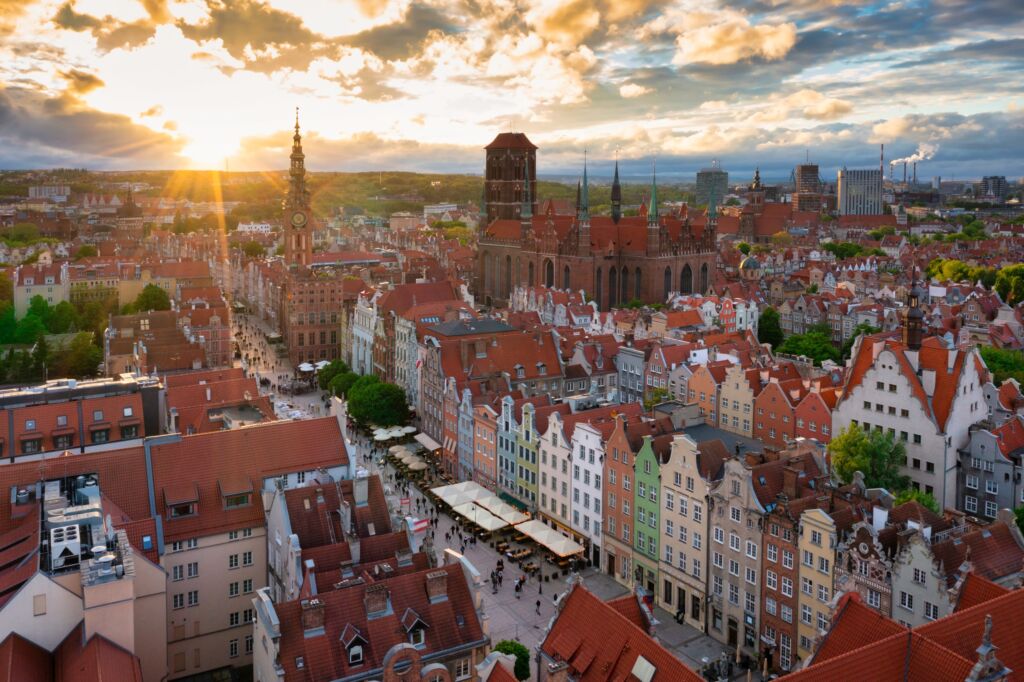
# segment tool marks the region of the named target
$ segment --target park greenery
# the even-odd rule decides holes
[[[1003,302],[1011,306],[1015,306],[1024,301],[1024,264],[1016,264],[1000,269],[996,276],[994,287]]]
[[[758,341],[763,344],[770,344],[773,350],[777,350],[779,346],[783,343],[784,334],[781,328],[779,314],[773,307],[767,307],[761,312],[758,323]]]
[[[494,645],[494,650],[507,655],[513,655],[515,659],[514,674],[517,680],[524,681],[530,678],[530,653],[527,647],[518,641],[512,640],[503,640]]]
[[[832,254],[839,261],[862,256],[867,256],[871,255],[878,256],[884,256],[885,252],[880,249],[869,249],[859,244],[851,242],[830,242],[823,246],[824,250]]]
[[[895,497],[895,504],[898,505],[911,501],[915,501],[937,514],[941,513],[941,509],[935,497],[931,494],[921,490],[911,488],[907,488],[898,493]]]
[[[97,331],[106,327],[106,316],[99,304],[80,310],[66,301],[51,307],[41,296],[35,296],[30,302],[28,311],[20,320],[16,319],[13,304],[6,301],[0,304],[0,345],[6,346],[6,350],[0,353],[0,382],[27,383],[53,377],[85,378],[95,376],[104,356],[97,342]],[[60,335],[75,334],[60,347],[51,347],[46,335]]]
[[[1010,378],[1016,379],[1020,384],[1024,385],[1024,352],[1018,350],[997,348],[989,346],[979,346],[979,351],[987,367],[993,376],[993,380],[997,385]]]
[[[780,353],[798,356],[805,356],[813,360],[816,365],[820,365],[823,361],[828,360],[839,363],[840,359],[840,352],[831,341],[831,330],[827,323],[820,323],[811,327],[803,334],[795,334],[788,336],[776,350]]]
[[[154,284],[147,284],[139,294],[135,300],[122,307],[121,314],[132,314],[151,311],[160,311],[169,310],[171,305],[169,296],[165,290]]]
[[[992,267],[971,266],[957,259],[934,258],[928,265],[924,274],[930,279],[935,278],[941,281],[950,281],[955,282],[968,281],[972,283],[980,282],[989,289],[995,285],[997,277],[997,271]]]
[[[892,435],[876,429],[869,432],[852,423],[830,441],[829,448],[833,470],[842,483],[849,483],[853,481],[854,473],[858,471],[863,474],[865,485],[870,488],[884,488],[892,492],[899,492],[908,488],[909,478],[902,474],[900,470],[906,459],[906,450],[902,442],[896,440]]]

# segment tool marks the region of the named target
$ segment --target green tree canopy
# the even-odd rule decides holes
[[[332,379],[329,385],[329,389],[332,394],[338,397],[347,397],[353,385],[359,379],[359,375],[347,370],[347,372],[336,374]]]
[[[989,346],[980,346],[979,351],[988,368],[993,375],[993,379],[996,384],[1000,384],[1008,378],[1014,378],[1024,386],[1024,352],[1018,350],[1002,349]]]
[[[103,352],[94,342],[94,333],[90,332],[79,332],[72,340],[62,355],[58,366],[61,370],[61,374],[73,378],[87,378],[96,376],[100,364],[103,360]]]
[[[317,373],[318,384],[322,390],[327,390],[331,382],[336,375],[350,371],[348,365],[343,361],[339,359],[331,362],[320,370]]]
[[[825,244],[823,248],[834,255],[837,260],[843,260],[855,257],[862,254],[864,250],[860,245],[850,242],[833,242]]]
[[[833,344],[831,338],[831,331],[827,325],[816,325],[803,334],[795,334],[790,336],[777,348],[778,352],[792,355],[805,356],[812,359],[819,365],[826,360],[830,360],[834,362],[840,362],[840,353]]]
[[[895,504],[899,505],[909,501],[916,501],[937,514],[942,513],[937,501],[933,495],[924,491],[911,488],[907,488],[899,492],[895,497]]]
[[[515,656],[516,662],[515,661],[514,673],[517,680],[524,681],[530,678],[530,653],[526,646],[519,642],[514,640],[502,640],[495,645],[494,650],[501,653]]]
[[[260,243],[253,241],[248,241],[242,245],[242,251],[247,257],[254,258],[260,258],[266,256],[266,250]]]
[[[760,314],[758,324],[758,339],[760,343],[771,344],[773,350],[777,349],[783,342],[784,336],[781,328],[779,314],[773,307],[766,307]]]
[[[994,285],[996,291],[1004,302],[1011,306],[1015,306],[1024,300],[1024,264],[1017,264],[1004,268],[997,273]]]
[[[358,422],[365,425],[373,424],[383,427],[401,425],[408,422],[410,415],[404,391],[398,385],[376,381],[360,386],[358,381],[349,392],[348,407],[348,414]]]
[[[75,253],[74,260],[78,260],[89,257],[96,257],[98,254],[96,247],[90,244],[84,244]]]
[[[855,471],[861,471],[867,486],[884,488],[890,491],[898,491],[907,488],[909,479],[899,471],[906,457],[906,450],[902,443],[880,430],[875,430],[867,433],[857,425],[851,424],[834,438],[829,445],[833,469],[840,480],[845,483],[851,482]]]
[[[663,402],[670,398],[670,394],[667,389],[659,387],[652,389],[648,397],[643,400],[644,409],[648,411],[652,410],[654,406]]]
[[[154,284],[147,284],[132,303],[125,306],[125,311],[129,314],[141,312],[154,311],[169,310],[171,306],[169,297],[166,291]]]
[[[745,242],[740,242],[737,246],[737,250],[741,252],[744,255],[749,255],[751,248],[750,244]]]

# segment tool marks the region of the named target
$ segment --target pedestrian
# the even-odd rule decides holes
[[[517,580],[514,587],[515,597],[517,600],[520,599],[520,585]]]
[[[540,612],[540,607],[541,603],[540,599],[537,599],[536,604],[536,612],[539,616]]]
[[[503,582],[503,571],[499,570],[498,573],[498,582],[499,588],[500,588]]]
[[[465,546],[463,543],[460,547],[460,554],[465,554]]]
[[[538,594],[541,595],[543,594],[542,589],[542,581],[540,580],[540,576],[538,573]]]

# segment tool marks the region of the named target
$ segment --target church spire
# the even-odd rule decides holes
[[[305,181],[304,154],[302,149],[298,107],[296,107],[295,132],[293,138],[293,145],[290,157],[289,184],[288,203],[291,208],[303,208],[308,207],[308,194]]]
[[[580,198],[580,207],[579,216],[580,220],[589,221],[589,186],[587,170],[587,161],[586,152],[585,150],[584,161],[584,165],[582,181],[582,186]]]
[[[650,203],[647,217],[649,225],[656,225],[658,222],[658,204],[656,184],[656,162],[652,162],[652,179]]]
[[[611,189],[611,211],[613,222],[617,224],[621,217],[621,188],[619,178],[619,171],[617,157],[617,152],[616,155],[613,181]]]

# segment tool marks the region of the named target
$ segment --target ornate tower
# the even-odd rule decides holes
[[[591,240],[589,206],[589,187],[587,169],[586,156],[585,154],[583,174],[577,209],[578,237],[577,253],[581,256],[589,256],[591,252]]]
[[[615,167],[610,199],[611,203],[611,214],[613,222],[617,224],[621,217],[621,203],[622,199],[617,158],[615,162]]]
[[[523,184],[524,190],[519,214],[521,230],[521,238],[525,239],[533,229],[532,221],[533,217],[533,203],[531,197],[531,179],[529,166],[527,164],[525,181]]]
[[[904,311],[903,324],[903,342],[907,349],[916,351],[921,349],[923,333],[924,313],[920,307],[920,299],[923,293],[918,286],[915,276],[907,298],[907,306]]]
[[[295,132],[293,138],[293,145],[290,157],[289,188],[284,203],[284,214],[287,225],[285,239],[285,259],[288,266],[309,266],[312,261],[313,227],[312,214],[309,201],[309,195],[305,180],[304,155],[302,148],[298,112],[296,107]]]
[[[649,206],[647,213],[647,253],[650,255],[657,255],[661,252],[660,233],[661,230],[659,221],[657,192],[656,185],[656,169],[652,168],[652,177],[651,194]]]
[[[520,218],[525,196],[536,197],[536,154],[537,148],[524,133],[499,133],[486,148],[485,185],[485,193],[487,209],[485,225],[496,219],[516,220]],[[536,212],[536,205],[531,202],[531,212]],[[528,189],[527,178],[533,178]]]

